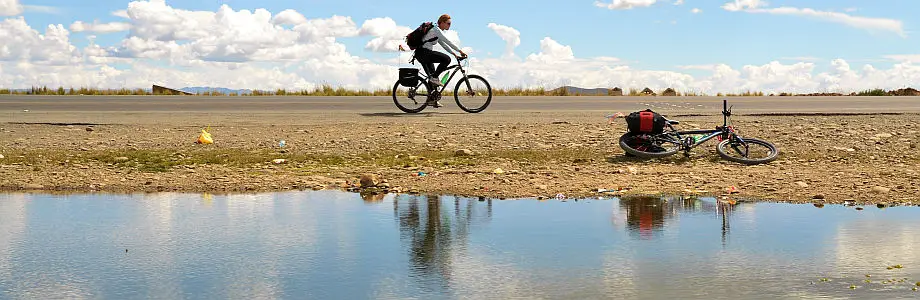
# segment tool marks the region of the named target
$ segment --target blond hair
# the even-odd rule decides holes
[[[444,14],[440,16],[437,22],[440,24],[445,22],[451,19],[451,18],[448,14]]]

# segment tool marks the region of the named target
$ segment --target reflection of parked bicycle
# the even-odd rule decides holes
[[[731,114],[731,109],[727,107],[727,100],[723,100],[723,125],[713,130],[702,130],[676,131],[672,125],[679,125],[678,121],[665,119],[665,131],[656,134],[628,132],[620,137],[619,144],[627,154],[645,158],[659,158],[669,156],[681,151],[688,156],[691,149],[717,137],[720,141],[715,150],[723,159],[744,164],[758,164],[771,162],[778,157],[779,151],[775,145],[765,140],[754,138],[743,138],[737,134],[734,126],[728,125]],[[697,135],[704,135],[698,139]]]
[[[443,86],[439,89],[438,87],[432,87],[428,80],[431,70],[425,70],[425,75],[420,77],[418,68],[399,68],[399,79],[393,87],[392,95],[395,105],[405,113],[416,113],[420,112],[430,105],[434,106],[441,97],[443,91],[447,88],[447,84],[459,71],[463,75],[455,87],[453,93],[454,98],[458,106],[464,111],[471,113],[478,113],[484,110],[490,104],[492,97],[492,90],[488,82],[482,77],[478,75],[467,74],[460,62],[464,61],[468,57],[457,57],[458,64],[449,66],[445,72],[453,70],[448,79],[442,82]],[[414,55],[410,62],[414,64],[415,59]]]

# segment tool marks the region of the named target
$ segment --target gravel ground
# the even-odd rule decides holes
[[[99,114],[81,119],[110,122],[67,123],[37,122],[42,117],[14,118],[0,126],[0,190],[143,192],[168,191],[230,193],[317,189],[358,189],[362,183],[377,185],[370,190],[509,198],[570,198],[670,194],[724,197],[728,200],[903,205],[920,204],[920,155],[916,147],[920,140],[918,114],[735,116],[732,121],[742,135],[773,141],[781,150],[780,158],[770,164],[747,166],[722,160],[715,152],[715,140],[695,149],[688,159],[679,154],[666,159],[646,160],[626,157],[616,140],[626,129],[622,118],[611,123],[597,112],[503,112],[488,114],[436,113],[417,116],[340,114],[292,115],[244,115],[212,113],[199,116],[203,122],[193,121],[194,115],[162,114],[137,114],[106,118]],[[681,129],[712,128],[722,123],[720,114],[703,116],[668,115],[682,122]],[[209,123],[215,144],[194,144],[201,129]]]

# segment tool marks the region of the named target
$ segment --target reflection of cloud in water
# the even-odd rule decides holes
[[[597,291],[605,291],[607,295],[614,295],[620,299],[627,297],[636,297],[640,294],[637,289],[636,278],[637,274],[635,257],[627,252],[610,252],[604,254],[602,269],[602,287]]]
[[[26,284],[21,283],[22,288],[17,294],[23,299],[93,299],[90,289],[76,280],[66,274],[59,274],[53,279],[37,275],[35,276],[30,276]]]
[[[15,253],[18,249],[22,235],[27,229],[29,204],[37,199],[51,197],[44,195],[18,193],[0,194],[0,282],[2,287],[15,291],[16,295],[23,299],[90,299],[91,292],[86,283],[88,279],[79,276],[64,269],[57,269],[52,277],[41,273],[43,271],[13,265],[12,256],[32,255],[30,254]],[[1,290],[0,295],[5,294]]]
[[[11,259],[13,256],[14,247],[20,238],[26,226],[27,219],[26,215],[29,198],[26,194],[20,194],[0,194],[0,282],[12,282],[12,270]]]
[[[841,222],[837,230],[834,244],[837,267],[842,270],[851,270],[855,272],[862,270],[872,270],[887,271],[884,267],[897,264],[911,266],[911,270],[918,270],[920,263],[920,228],[917,228],[915,223],[905,222],[901,220],[892,220],[882,216],[872,218],[859,216],[853,216],[851,221]]]

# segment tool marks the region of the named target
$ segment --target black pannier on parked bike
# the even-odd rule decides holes
[[[414,87],[418,85],[418,76],[419,70],[415,68],[399,68],[399,81],[400,85],[408,87]]]
[[[634,112],[625,117],[627,123],[628,129],[630,133],[635,133],[658,134],[663,132],[667,120],[659,114],[654,112],[650,109],[645,109],[647,110]]]

